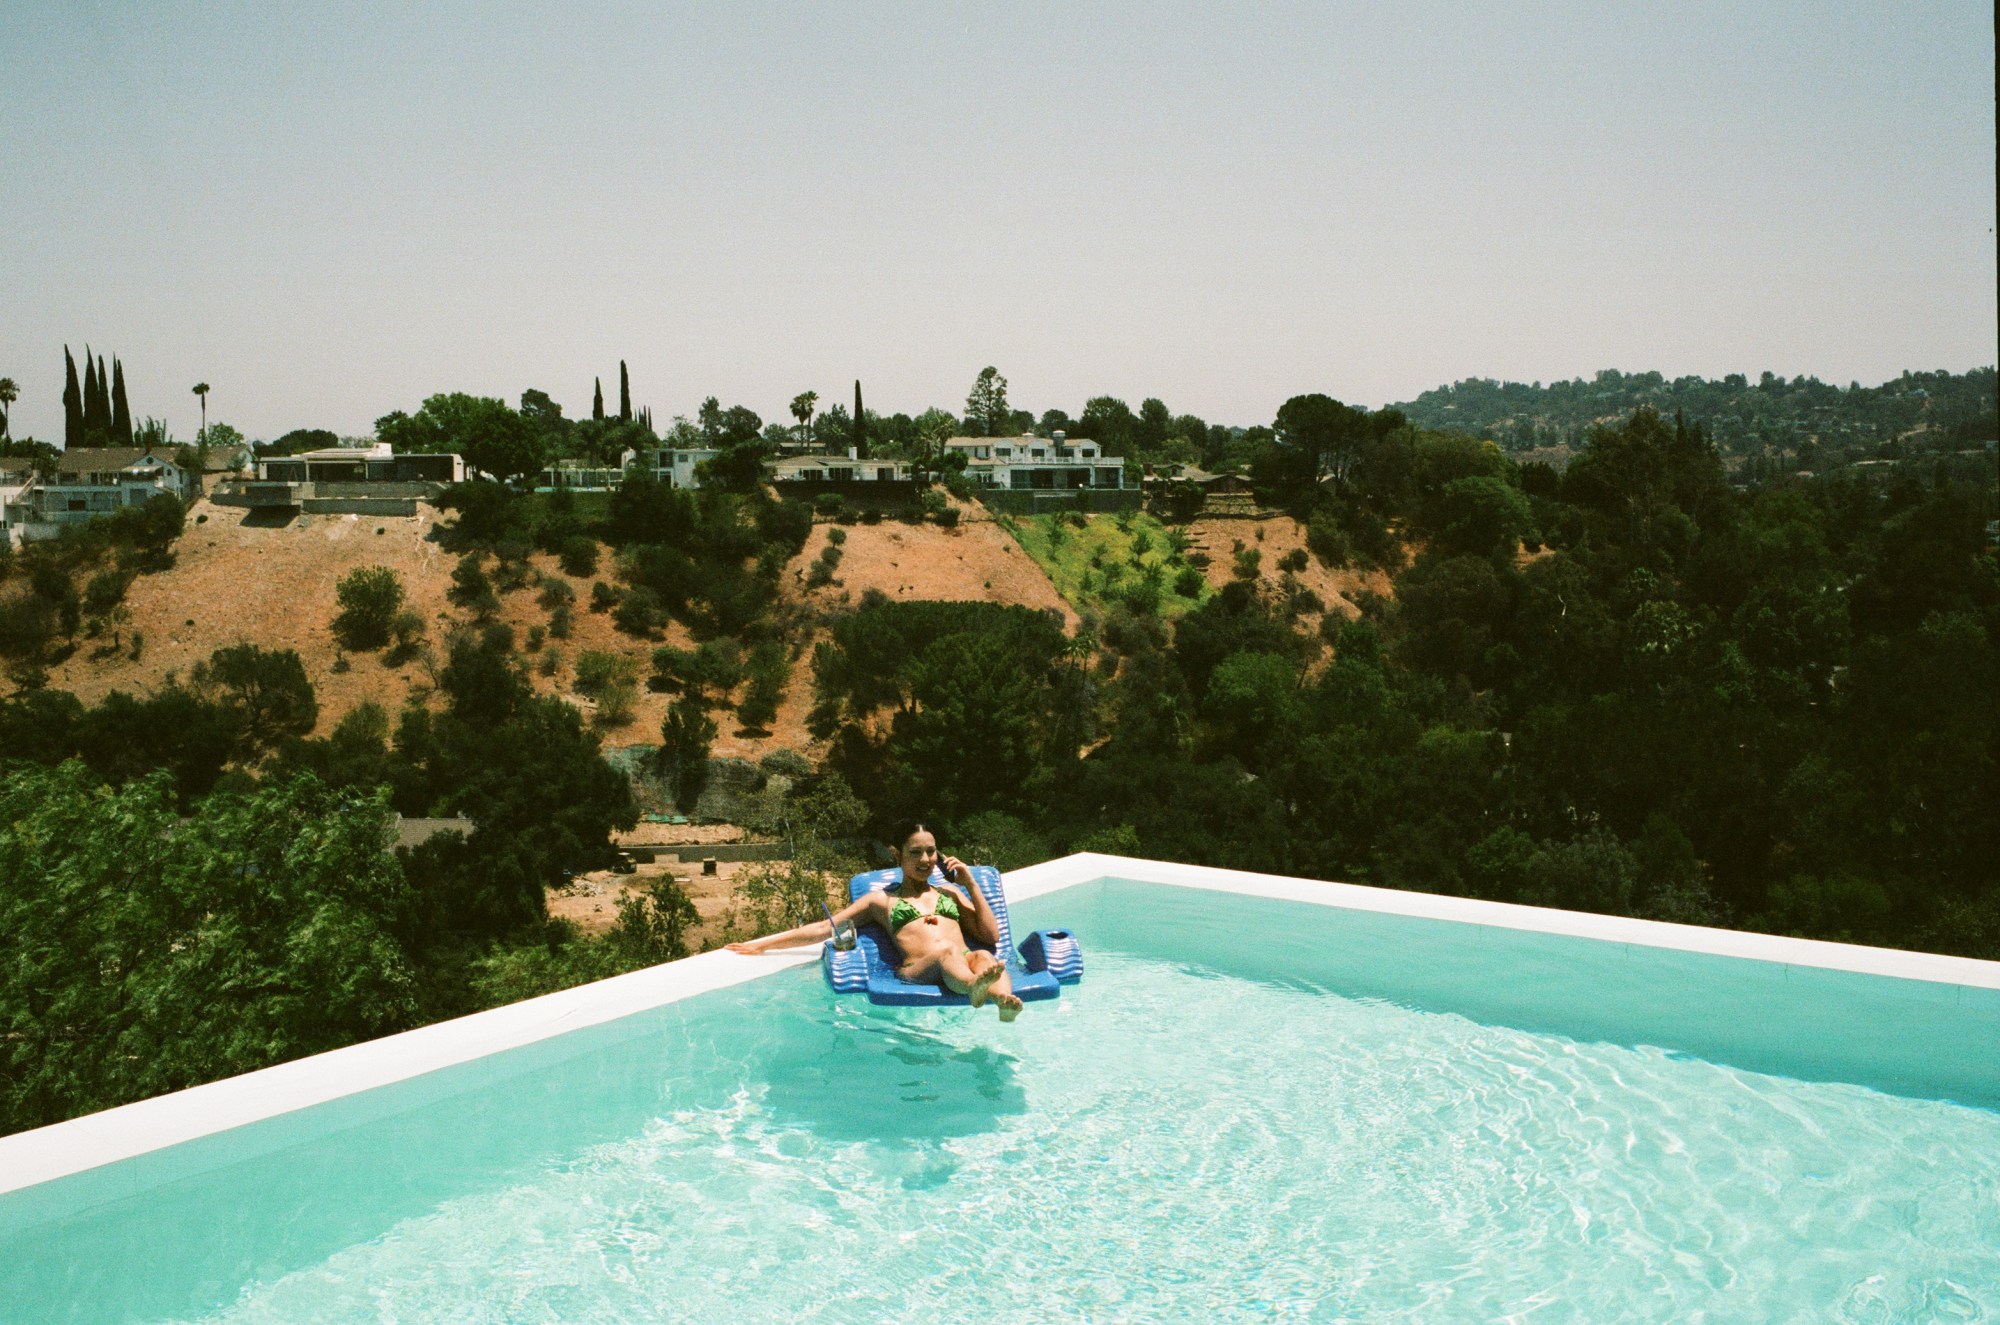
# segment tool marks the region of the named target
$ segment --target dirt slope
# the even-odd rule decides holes
[[[141,657],[96,658],[89,641],[49,673],[49,683],[94,704],[114,688],[145,694],[181,678],[218,648],[241,642],[299,652],[321,703],[319,735],[364,700],[397,711],[411,694],[429,692],[435,684],[423,660],[388,669],[377,654],[343,656],[330,634],[338,580],[358,567],[380,565],[396,570],[436,646],[453,625],[470,619],[445,599],[456,558],[430,539],[439,516],[426,506],[414,517],[301,515],[280,526],[202,501],[194,505],[172,569],[133,582],[123,640],[144,636]],[[807,750],[811,647],[824,633],[818,623],[875,589],[892,598],[1012,603],[1057,611],[1071,628],[1077,617],[1036,564],[978,506],[969,506],[956,529],[893,522],[848,525],[833,583],[808,590],[806,576],[836,526],[818,525],[782,577],[781,593],[788,610],[804,624],[791,683],[769,733],[745,731],[720,712],[715,755],[756,759],[778,747]],[[637,640],[616,631],[607,614],[588,611],[592,579],[564,576],[552,558],[536,553],[532,563],[542,574],[567,580],[576,595],[572,638],[547,643],[562,659],[554,677],[541,674],[541,655],[525,654],[537,690],[564,695],[589,713],[593,705],[568,690],[577,654],[587,650],[615,651],[633,659],[643,683],[654,647],[664,642],[688,648],[694,642],[678,624],[653,641]],[[1231,575],[1233,544],[1239,540],[1263,551],[1262,578],[1275,585],[1279,558],[1305,541],[1296,521],[1276,519],[1197,521],[1191,528],[1194,545],[1210,554],[1209,579],[1219,585]],[[1353,592],[1389,592],[1387,576],[1328,571],[1313,561],[1300,576],[1332,609],[1351,614]],[[653,743],[671,697],[642,689],[631,720],[604,733],[607,747]],[[503,595],[500,617],[514,628],[518,644],[548,619],[532,588]],[[595,578],[616,582],[608,554]]]

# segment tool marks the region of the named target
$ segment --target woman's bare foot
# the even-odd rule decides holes
[[[1004,993],[993,996],[999,1010],[999,1020],[1004,1023],[1014,1021],[1023,1008],[1022,1000],[1017,996],[1010,993]]]
[[[975,973],[967,992],[970,1005],[976,1008],[985,1006],[991,987],[1005,972],[1005,965],[989,954],[979,953],[974,956],[984,956],[987,964]]]

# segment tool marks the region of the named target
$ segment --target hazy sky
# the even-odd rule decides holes
[[[1467,375],[1548,381],[1601,369],[1803,374],[1874,384],[1907,368],[1964,370],[1996,360],[1993,14],[1992,4],[1299,4],[1295,5],[749,4],[692,5],[13,3],[0,15],[0,371],[20,384],[14,432],[60,440],[61,345],[122,355],[133,409],[193,435],[196,380],[211,382],[210,415],[265,439],[299,426],[365,434],[377,416],[447,389],[517,398],[529,385],[586,414],[593,380],[629,360],[636,399],[663,423],[711,394],[777,419],[800,390],[849,401],[856,376],[876,410],[960,407],[979,367],[997,364],[1018,407],[1080,409],[1088,395],[1153,396],[1219,423],[1266,423],[1286,396],[1313,389],[1373,407]]]

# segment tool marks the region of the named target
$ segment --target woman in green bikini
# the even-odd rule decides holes
[[[934,833],[918,822],[897,828],[897,854],[902,873],[894,888],[872,890],[833,915],[835,920],[878,924],[892,936],[902,958],[898,974],[911,982],[934,981],[967,996],[974,1008],[994,1003],[1002,1021],[1012,1022],[1023,1008],[1022,1000],[1013,993],[1004,962],[985,949],[997,945],[998,937],[994,916],[975,886],[969,867],[951,855],[940,860]],[[726,945],[732,951],[749,954],[827,940],[832,928],[823,920],[759,939]],[[933,867],[940,867],[953,887],[935,888],[928,882]]]

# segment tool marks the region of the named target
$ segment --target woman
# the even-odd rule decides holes
[[[895,842],[901,877],[893,888],[872,890],[833,915],[836,922],[876,923],[892,937],[900,953],[899,977],[914,983],[935,982],[966,996],[974,1007],[996,1004],[1001,1022],[1012,1022],[1023,1008],[1022,1000],[1013,993],[1005,963],[986,949],[998,945],[998,928],[993,913],[974,884],[970,868],[952,855],[940,858],[934,834],[919,822],[898,827]],[[823,919],[770,936],[727,945],[730,951],[749,954],[827,940],[832,928]],[[932,869],[938,867],[957,886],[940,890],[928,882]]]

